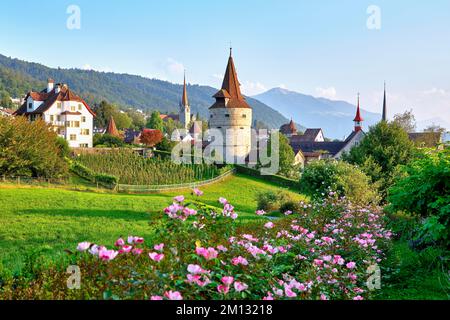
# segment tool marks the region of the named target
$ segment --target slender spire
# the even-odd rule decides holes
[[[357,132],[362,130],[362,126],[363,118],[361,117],[360,108],[360,95],[358,92],[357,108],[356,115],[354,119],[355,125],[355,131]]]
[[[183,89],[183,93],[182,97],[181,106],[185,107],[188,106],[189,106],[187,91],[186,78],[186,73],[184,70],[184,78]]]
[[[384,82],[384,91],[383,106],[382,121],[387,121],[387,109],[386,92],[386,82]]]

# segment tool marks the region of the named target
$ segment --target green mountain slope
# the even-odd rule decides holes
[[[71,69],[50,68],[43,65],[10,58],[0,55],[0,90],[6,91],[13,97],[23,96],[30,89],[40,90],[44,88],[47,78],[53,78],[56,82],[67,83],[72,89],[78,93],[90,104],[97,103],[104,100],[127,107],[146,110],[153,110],[157,109],[163,112],[177,112],[183,86],[164,81],[126,74],[106,73],[89,70]],[[208,109],[214,101],[212,95],[218,90],[209,86],[189,85],[188,90],[190,104],[194,113],[199,112],[203,118],[208,118]],[[266,105],[253,98],[247,98],[254,111],[254,119],[263,122],[272,128],[278,128],[289,121],[278,112]],[[15,78],[17,81],[10,80]]]

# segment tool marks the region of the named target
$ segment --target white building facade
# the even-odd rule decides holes
[[[95,114],[85,101],[71,91],[67,85],[63,84],[54,85],[53,80],[49,79],[48,84],[46,89],[40,92],[30,92],[25,99],[25,103],[14,114],[26,116],[31,122],[40,118],[50,124],[57,134],[67,140],[70,147],[75,148],[91,148],[93,144],[93,122]]]

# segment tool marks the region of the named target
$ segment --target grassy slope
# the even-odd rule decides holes
[[[377,296],[378,299],[389,300],[446,300],[450,299],[450,282],[447,270],[443,270],[443,267],[439,257],[443,253],[438,249],[431,247],[421,252],[412,250],[404,240],[395,240],[392,250],[388,253],[387,260],[382,264],[386,267],[382,271],[382,289]]]
[[[56,256],[61,254],[65,248],[73,249],[78,242],[87,240],[98,243],[110,245],[117,237],[132,234],[150,238],[152,233],[152,216],[158,215],[165,206],[171,203],[172,197],[179,194],[189,195],[189,191],[142,195],[131,195],[87,192],[65,190],[61,188],[35,187],[19,187],[11,185],[0,185],[0,260],[6,268],[16,270],[23,266],[24,256],[33,250],[37,250],[46,256]],[[267,190],[276,190],[281,189],[272,184],[244,176],[234,176],[223,182],[202,188],[206,192],[201,201],[211,205],[217,205],[218,197],[225,197],[233,204],[241,217],[241,221],[256,218],[253,214],[256,208],[255,196],[257,192]],[[302,196],[293,194],[298,198]]]

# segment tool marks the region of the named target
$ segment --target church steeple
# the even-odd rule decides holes
[[[181,103],[181,107],[182,106],[184,107],[189,106],[187,91],[186,80],[186,73],[184,73],[184,77],[183,92]]]
[[[383,104],[382,121],[387,121],[387,109],[386,92],[386,81],[384,84],[384,93]]]
[[[362,126],[363,118],[361,117],[360,110],[360,95],[358,92],[357,108],[356,115],[353,121],[355,122],[355,126],[354,131],[357,132],[361,131],[362,130]]]
[[[180,105],[179,121],[184,125],[185,129],[189,129],[188,127],[191,121],[190,107],[189,104],[187,92],[186,77],[186,73],[184,73],[183,91],[181,100]]]

